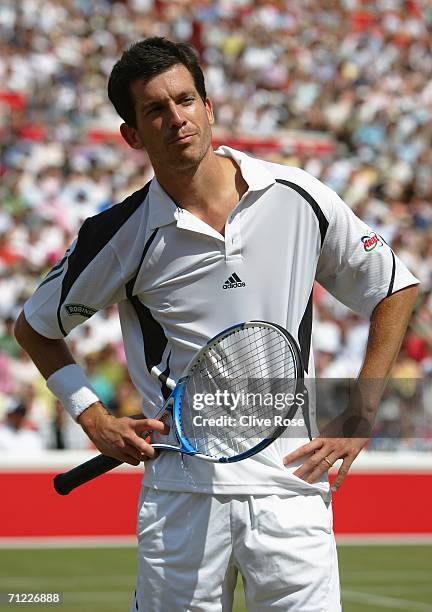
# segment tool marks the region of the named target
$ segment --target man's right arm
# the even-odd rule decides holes
[[[156,431],[160,433],[167,433],[166,425],[154,419],[115,418],[109,413],[101,402],[97,401],[88,406],[79,416],[77,420],[92,441],[101,453],[114,457],[124,462],[136,465],[144,458],[153,458],[156,454],[151,445],[147,444],[141,436],[146,431]],[[65,367],[76,363],[65,341],[61,339],[53,339],[47,338],[35,331],[27,321],[23,311],[15,323],[15,336],[18,342],[29,355],[42,375],[46,379],[59,370]]]
[[[22,311],[15,324],[15,337],[18,342],[29,355],[44,378],[46,379],[53,373],[59,369],[67,365],[74,364],[75,361],[65,341],[49,339],[41,335],[32,328],[27,321]]]

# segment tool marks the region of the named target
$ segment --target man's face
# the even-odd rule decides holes
[[[170,168],[182,170],[195,167],[200,163],[211,145],[211,126],[214,122],[211,102],[208,98],[204,103],[197,91],[192,76],[185,66],[178,63],[165,72],[156,76],[146,83],[141,80],[135,81],[130,87],[135,102],[136,128],[122,125],[122,134],[133,148],[145,148],[156,171]]]

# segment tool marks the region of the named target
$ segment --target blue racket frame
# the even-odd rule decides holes
[[[263,439],[256,445],[250,449],[232,457],[211,457],[200,453],[183,434],[181,406],[186,384],[188,377],[183,375],[178,381],[176,386],[168,400],[164,410],[171,413],[174,424],[176,437],[180,446],[163,443],[152,443],[153,448],[166,451],[176,452],[190,456],[197,456],[201,459],[215,463],[234,463],[248,458],[253,456],[271,444],[277,436]],[[270,326],[277,327],[287,338],[296,356],[297,366],[299,370],[297,377],[297,386],[302,386],[302,392],[306,395],[307,391],[303,383],[303,379],[304,371],[300,352],[295,340],[289,332],[282,327],[276,324],[268,324],[267,322],[255,320],[255,321],[244,322],[231,326],[218,334],[208,342],[204,348],[206,349],[214,343],[217,344],[220,338],[225,336],[236,330],[243,330],[248,323],[253,323],[266,324]],[[191,368],[194,362],[198,360],[201,351],[194,358],[189,365],[187,369]],[[285,430],[285,427],[280,427],[281,432]]]

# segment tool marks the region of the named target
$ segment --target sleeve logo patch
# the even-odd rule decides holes
[[[382,246],[383,246],[383,243],[380,237],[374,232],[371,232],[367,235],[362,237],[361,240],[363,243],[364,248],[365,252],[369,252],[373,250]]]
[[[69,316],[77,315],[82,317],[89,318],[93,316],[97,311],[97,310],[82,304],[71,303],[69,304],[65,304],[65,308]]]

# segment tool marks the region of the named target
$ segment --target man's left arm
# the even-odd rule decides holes
[[[285,466],[304,458],[304,463],[293,473],[311,484],[316,482],[329,467],[333,463],[339,459],[343,460],[332,488],[336,490],[340,487],[354,460],[368,441],[370,432],[374,422],[379,402],[394,363],[398,354],[411,316],[418,292],[417,286],[409,286],[383,299],[375,308],[371,316],[369,334],[364,362],[360,371],[356,389],[345,412],[329,424],[321,433],[319,437],[288,454],[284,459]]]

